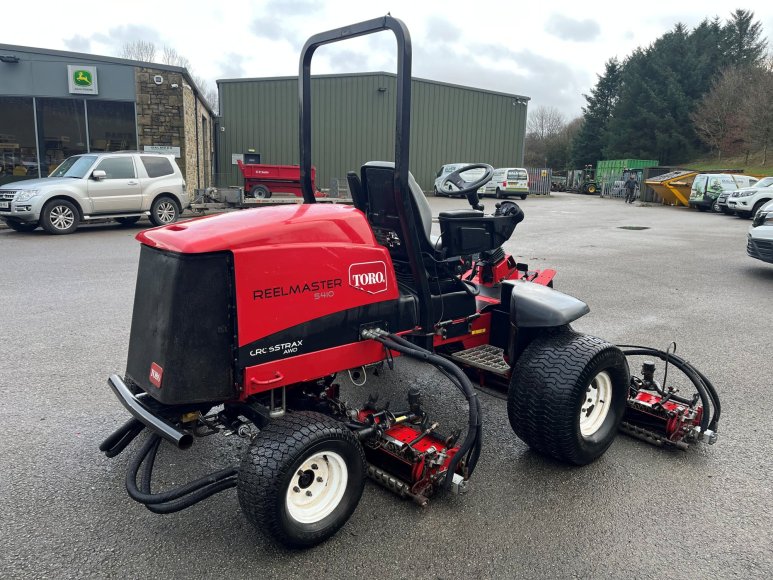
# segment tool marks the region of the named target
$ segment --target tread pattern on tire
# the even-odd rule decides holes
[[[363,449],[352,432],[340,422],[320,413],[304,411],[289,413],[282,418],[271,422],[260,433],[260,445],[251,445],[243,457],[239,475],[238,490],[239,503],[251,522],[286,545],[298,547],[314,545],[333,535],[348,519],[354,511],[364,488],[366,467],[366,460]],[[352,491],[356,497],[353,505],[346,516],[340,519],[335,526],[312,532],[305,533],[302,541],[288,535],[281,525],[279,510],[283,509],[286,491],[282,483],[289,474],[294,459],[301,450],[322,439],[343,441],[354,443],[359,452],[362,474],[360,485]]]
[[[576,441],[578,411],[574,391],[566,385],[593,379],[586,370],[595,358],[609,356],[615,363],[627,366],[624,355],[617,347],[599,338],[583,334],[565,328],[556,330],[535,340],[522,354],[515,366],[508,396],[508,416],[512,427],[517,436],[535,450],[558,460],[580,465],[592,461],[578,452]],[[611,443],[611,439],[602,449],[601,454]]]

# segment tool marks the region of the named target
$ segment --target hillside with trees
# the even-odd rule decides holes
[[[569,122],[555,123],[555,111],[538,106],[529,116],[526,141],[526,164],[558,168],[579,167],[604,159],[658,159],[662,165],[682,164],[698,158],[710,158],[719,163],[730,157],[748,160],[751,155],[765,166],[773,157],[770,148],[773,137],[773,63],[761,25],[750,11],[736,9],[724,23],[719,18],[707,19],[691,30],[679,23],[646,48],[639,48],[621,62],[611,58],[586,98],[582,118]]]

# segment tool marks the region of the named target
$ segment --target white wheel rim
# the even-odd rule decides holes
[[[587,438],[595,434],[602,426],[609,412],[612,401],[612,381],[609,375],[605,370],[595,376],[587,388],[581,407],[580,414],[580,429],[582,437]]]
[[[171,202],[163,202],[158,205],[157,212],[158,220],[164,223],[168,223],[172,222],[175,216],[176,210]]]
[[[50,222],[56,229],[65,230],[71,227],[75,220],[74,212],[67,206],[54,206],[50,213]]]
[[[332,513],[339,505],[345,493],[348,480],[348,470],[345,462],[341,456],[333,452],[326,451],[317,453],[307,458],[292,476],[286,495],[286,508],[291,518],[302,524],[311,524],[321,521]]]

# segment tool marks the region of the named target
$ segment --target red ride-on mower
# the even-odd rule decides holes
[[[590,310],[584,302],[553,289],[554,270],[531,271],[501,249],[525,215],[514,202],[501,202],[493,215],[483,214],[475,192],[494,171],[488,165],[481,180],[470,184],[459,176],[469,166],[447,176],[469,199],[472,208],[439,213],[440,238],[431,235],[432,217],[426,198],[408,170],[411,62],[410,37],[403,23],[388,16],[313,36],[302,49],[300,77],[300,152],[304,205],[261,208],[209,217],[148,230],[137,235],[141,248],[126,374],[107,381],[133,417],[100,446],[109,457],[119,454],[145,427],[151,432],[129,465],[125,484],[131,497],[157,513],[173,513],[234,485],[246,518],[287,546],[311,546],[331,536],[349,519],[361,496],[366,476],[422,506],[437,492],[464,490],[480,456],[482,419],[475,386],[507,389],[508,416],[515,433],[536,451],[571,464],[587,464],[606,452],[625,418],[626,430],[654,442],[684,446],[687,440],[714,436],[719,415],[718,398],[709,381],[676,355],[637,347],[626,352],[604,340],[572,331],[570,324]],[[395,162],[370,162],[348,177],[355,207],[316,204],[311,182],[310,62],[315,49],[323,44],[384,30],[395,33],[398,50]],[[357,406],[341,399],[335,373],[393,362],[404,355],[438,368],[468,401],[469,419],[466,434],[444,434],[423,408],[421,391],[411,389],[402,408],[379,407],[376,396]],[[250,442],[241,464],[165,492],[152,492],[151,480],[156,453],[163,439],[184,450],[199,436],[219,431],[237,434]],[[698,389],[695,397],[685,397],[654,379],[654,364],[647,361],[643,378],[630,377],[626,354],[656,356],[681,369]]]

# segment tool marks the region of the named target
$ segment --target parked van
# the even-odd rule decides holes
[[[459,188],[450,183],[445,183],[446,178],[449,174],[466,165],[472,165],[472,163],[459,163],[443,164],[438,171],[434,183],[433,191],[435,196],[454,196]],[[481,168],[472,169],[461,174],[461,177],[466,181],[473,182],[481,178],[484,174],[485,170]]]
[[[736,174],[699,174],[695,178],[692,184],[689,202],[689,206],[697,209],[701,211],[706,211],[713,208],[718,202],[718,198],[723,192],[735,190],[752,186],[758,181],[756,177]]]
[[[493,195],[498,199],[504,198],[513,195],[519,196],[523,201],[528,196],[529,190],[528,174],[526,168],[499,168],[494,170],[492,179],[478,190],[478,195]]]

